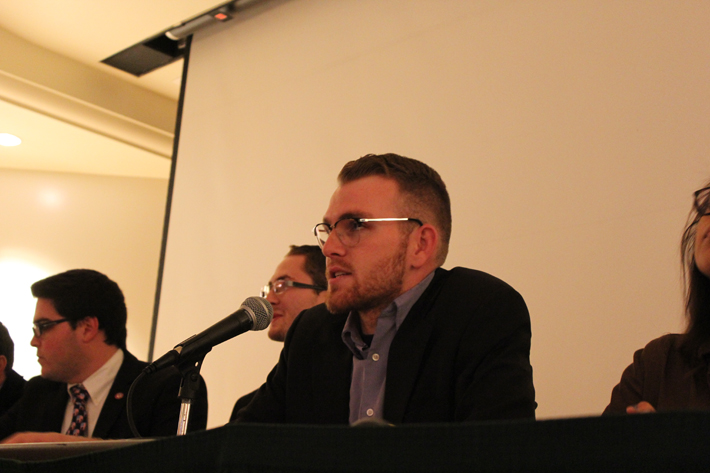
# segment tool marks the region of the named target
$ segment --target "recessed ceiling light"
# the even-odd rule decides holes
[[[0,145],[9,147],[14,146],[21,144],[22,140],[18,137],[14,135],[6,133],[0,133]]]

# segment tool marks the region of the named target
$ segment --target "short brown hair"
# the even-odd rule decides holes
[[[395,154],[390,153],[380,155],[370,154],[349,162],[343,167],[338,177],[340,185],[371,176],[382,176],[394,180],[398,184],[400,191],[408,197],[407,201],[403,203],[406,211],[416,212],[416,214],[405,216],[419,219],[426,223],[430,223],[439,229],[441,239],[437,255],[438,264],[442,266],[447,256],[451,232],[452,223],[450,199],[444,182],[436,171],[424,163],[416,160]]]
[[[295,245],[291,245],[289,251],[286,256],[305,256],[305,260],[304,271],[311,277],[313,284],[322,287],[322,290],[315,292],[319,293],[323,290],[327,289],[326,268],[326,261],[324,256],[320,247],[316,245],[305,245],[299,246]]]

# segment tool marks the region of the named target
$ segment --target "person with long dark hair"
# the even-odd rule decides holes
[[[683,334],[667,334],[648,343],[645,348],[634,353],[634,362],[624,371],[620,383],[613,389],[610,403],[603,414],[625,413],[640,413],[660,411],[710,409],[710,181],[707,186],[695,192],[694,203],[681,242],[681,255],[686,301],[687,328]]]

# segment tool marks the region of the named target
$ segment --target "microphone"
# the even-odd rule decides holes
[[[170,351],[146,367],[143,371],[148,374],[179,363],[186,360],[192,360],[209,352],[214,346],[250,330],[262,330],[268,327],[273,317],[273,309],[271,305],[266,299],[259,297],[248,297],[237,311],[198,334],[192,336],[177,345]]]

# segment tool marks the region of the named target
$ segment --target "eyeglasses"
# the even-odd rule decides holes
[[[696,210],[700,216],[710,215],[710,187],[706,187],[699,190],[694,193],[694,206]]]
[[[37,322],[33,323],[33,333],[35,337],[40,337],[49,329],[60,323],[68,321],[69,320],[65,318],[49,321],[45,321]]]
[[[260,295],[264,299],[271,291],[275,294],[282,294],[291,287],[298,288],[308,289],[312,289],[319,292],[328,289],[321,286],[301,283],[285,279],[280,279],[273,283],[270,282],[262,288]]]
[[[413,218],[344,218],[335,222],[332,226],[327,223],[320,223],[316,225],[313,230],[319,245],[322,249],[334,229],[338,238],[344,246],[352,247],[358,244],[360,240],[360,236],[362,228],[367,228],[366,223],[373,222],[416,222],[422,227],[423,223],[421,220]]]

